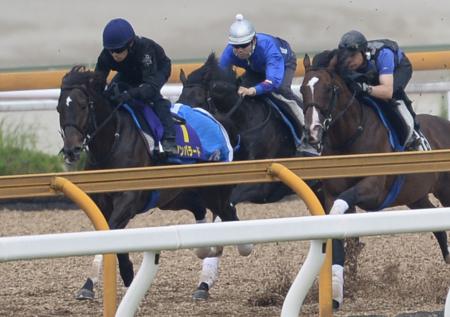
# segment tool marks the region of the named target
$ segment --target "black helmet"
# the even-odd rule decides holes
[[[365,51],[367,48],[367,39],[362,33],[358,31],[353,30],[346,33],[342,36],[338,46],[339,49],[343,49],[355,51]]]

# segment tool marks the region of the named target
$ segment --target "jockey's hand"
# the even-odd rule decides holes
[[[131,101],[132,99],[132,98],[128,91],[123,91],[125,92],[120,93],[115,99],[118,103],[119,104],[127,103]]]
[[[370,95],[370,94],[372,90],[372,86],[371,86],[366,83],[354,82],[351,87],[355,94],[359,96],[366,95]]]
[[[256,94],[256,89],[253,87],[248,88],[241,86],[240,86],[238,90],[238,94],[242,97],[249,96],[255,96]]]

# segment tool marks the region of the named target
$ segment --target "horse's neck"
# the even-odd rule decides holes
[[[95,135],[89,147],[90,148],[90,152],[98,158],[107,155],[111,154],[116,139],[116,135],[118,128],[119,119],[117,111],[111,115],[112,109],[107,102],[106,99],[100,98],[95,104],[94,110],[95,120],[95,130],[92,132],[96,134]]]
[[[333,114],[333,120],[331,124],[330,130],[328,133],[328,137],[331,148],[337,149],[350,146],[351,147],[366,131],[365,123],[367,122],[368,111],[357,99],[352,97],[351,94],[342,94],[337,101],[336,111]]]
[[[221,98],[212,98],[213,101],[216,106],[216,108],[220,109],[220,111],[226,113],[230,111],[237,102],[239,97],[236,93],[230,93],[225,95],[225,97]]]

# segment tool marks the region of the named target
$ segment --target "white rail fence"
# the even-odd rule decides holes
[[[47,89],[43,90],[34,90],[16,91],[0,92],[0,111],[10,111],[45,110],[54,111],[56,107],[58,98],[60,93],[60,89]],[[430,94],[435,93],[446,94],[447,100],[448,119],[450,120],[450,82],[435,82],[433,83],[410,83],[407,88],[407,92],[415,94],[430,93]],[[166,84],[162,89],[162,95],[174,102],[176,101],[181,92],[182,86],[181,84]],[[298,93],[300,89],[300,85],[292,85],[293,92]]]
[[[130,252],[145,252],[140,269],[120,304],[116,316],[133,316],[156,274],[158,267],[158,252],[165,250],[173,250],[218,245],[231,245],[245,243],[260,243],[305,240],[312,240],[308,255],[292,285],[283,304],[281,316],[298,316],[306,295],[319,272],[324,259],[323,244],[328,238],[335,238],[437,231],[450,230],[450,208],[440,208],[438,209],[428,209],[328,216],[316,216],[206,224],[168,226],[162,227],[106,231],[36,235],[0,238],[0,262],[44,258],[90,255],[101,253]],[[450,317],[450,291],[445,302],[445,317]]]

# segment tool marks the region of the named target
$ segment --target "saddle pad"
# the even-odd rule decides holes
[[[227,133],[223,126],[208,112],[206,110],[199,108],[193,108],[189,106],[178,103],[172,105],[171,112],[175,114],[186,121],[187,133],[190,127],[195,132],[199,139],[201,146],[201,160],[206,161],[216,161],[227,162],[233,160],[233,150]],[[186,141],[186,130],[181,126],[183,141]],[[176,143],[181,144],[182,142],[178,143],[178,138]],[[186,148],[190,151],[189,147]]]
[[[371,98],[367,97],[363,97],[364,104],[365,104],[373,108],[377,114],[383,124],[387,130],[388,131],[389,141],[393,151],[404,151],[405,148],[404,145],[400,144],[399,138],[395,129],[394,129],[384,113],[381,109],[377,102]]]

